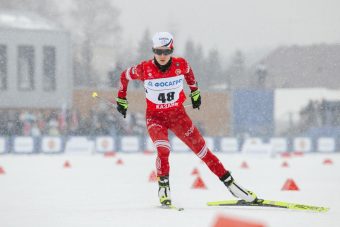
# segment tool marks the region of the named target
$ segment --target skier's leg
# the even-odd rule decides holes
[[[186,113],[181,111],[182,112],[178,112],[176,121],[170,125],[170,129],[174,132],[176,136],[180,139],[205,163],[212,172],[219,178],[223,176],[228,172],[218,158],[207,148],[206,143],[204,139],[196,127]]]
[[[154,144],[157,150],[157,157],[156,162],[157,176],[168,176],[170,167],[169,166],[169,162],[168,160],[170,152],[170,144],[168,138],[168,130],[162,123],[155,119],[148,119],[147,124],[148,134],[149,132],[150,137]]]
[[[161,122],[156,119],[148,118],[147,121],[147,128],[150,136],[157,150],[156,166],[159,186],[158,194],[161,205],[171,205],[171,198],[169,182],[169,169],[170,169],[168,160],[170,152],[170,144],[168,138],[168,130]]]
[[[177,124],[171,125],[171,129],[184,143],[188,145],[199,158],[204,161],[211,171],[226,185],[229,190],[235,197],[240,198],[249,202],[256,200],[256,195],[252,192],[243,188],[236,183],[233,178],[230,174],[230,172],[225,169],[223,165],[220,161],[207,147],[204,139],[187,114],[184,112],[180,115],[178,115],[178,120]]]

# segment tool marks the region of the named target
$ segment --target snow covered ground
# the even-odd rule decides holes
[[[0,227],[78,227],[134,226],[161,227],[188,226],[203,227],[213,226],[218,215],[259,222],[271,227],[326,227],[340,227],[340,154],[310,154],[300,157],[284,158],[280,157],[272,158],[264,156],[246,156],[239,154],[217,154],[226,167],[230,169],[239,183],[256,192],[258,196],[264,198],[331,207],[330,211],[326,213],[317,213],[266,208],[241,208],[207,207],[205,202],[232,198],[228,191],[198,158],[192,153],[171,153],[171,186],[173,203],[186,209],[182,212],[158,208],[157,186],[155,182],[149,182],[149,175],[154,169],[155,155],[135,154],[119,154],[110,158],[99,155],[15,155],[8,155],[0,156],[0,165],[6,173],[0,175]],[[191,189],[196,176],[190,174],[196,166],[208,189]],[[301,191],[280,191],[287,178],[293,178],[299,187]],[[333,165],[325,165],[321,162],[326,158],[330,158],[334,161]],[[246,170],[239,167],[244,160],[250,167]],[[282,168],[281,164],[285,160],[289,163],[289,168]],[[67,159],[72,168],[64,168],[63,164]],[[123,165],[117,165],[116,162],[119,158],[123,161]]]

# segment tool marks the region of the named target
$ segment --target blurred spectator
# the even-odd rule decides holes
[[[119,136],[128,135],[145,135],[146,129],[144,116],[140,113],[130,113],[125,120],[110,110],[99,108],[101,109],[94,109],[88,114],[81,115],[79,111],[74,109],[68,110],[65,109],[55,110],[28,111],[24,110],[0,110],[0,136],[31,136],[38,137],[42,135],[54,136],[67,135],[92,136],[103,135]]]
[[[41,132],[39,128],[38,127],[37,123],[34,123],[31,128],[31,134],[30,132],[31,136],[35,137],[39,137],[41,134]]]
[[[59,136],[58,123],[56,119],[55,118],[51,118],[48,122],[48,131],[47,135],[52,136]]]

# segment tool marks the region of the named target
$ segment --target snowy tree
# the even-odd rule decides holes
[[[120,76],[123,71],[124,70],[133,65],[135,65],[140,62],[135,62],[136,57],[134,54],[133,50],[130,48],[125,46],[121,48],[119,52],[117,54],[117,60],[114,67],[113,68],[109,73],[108,71],[108,77],[110,85],[111,86],[117,88],[119,87]],[[135,86],[138,82],[140,85],[140,81],[139,81],[133,80],[135,81],[131,81]],[[134,88],[131,85],[130,88]]]
[[[192,67],[196,77],[199,83],[200,88],[202,86],[200,85],[209,84],[206,82],[210,79],[207,76],[207,74],[206,69],[207,69],[206,65],[206,61],[204,57],[203,49],[201,45],[197,45],[196,47],[194,59],[194,64]],[[202,87],[203,89],[203,86]]]
[[[193,65],[195,60],[195,45],[193,41],[192,40],[188,40],[185,45],[184,57],[192,64],[190,65]]]
[[[110,0],[93,1],[91,0],[77,0],[73,2],[75,6],[71,16],[73,24],[70,24],[73,32],[76,44],[76,50],[78,53],[76,56],[76,60],[83,69],[83,71],[78,69],[75,73],[76,75],[75,81],[80,84],[94,86],[96,85],[96,73],[93,68],[93,50],[95,46],[103,44],[113,44],[118,41],[119,33],[121,28],[118,23],[118,18],[120,13],[119,10],[112,5]]]
[[[226,84],[226,80],[222,69],[221,61],[219,52],[215,49],[213,49],[209,51],[209,52],[206,65],[206,71],[207,83],[209,88],[220,88],[221,85]]]
[[[207,83],[208,79],[206,73],[205,61],[202,47],[201,45],[197,45],[196,47],[195,43],[191,40],[187,40],[185,47],[184,56],[186,58],[195,74],[195,76],[198,82],[200,87],[204,89],[205,88],[207,87]]]
[[[137,50],[136,63],[138,63],[144,60],[150,59],[152,56],[152,45],[150,32],[147,28],[144,33],[142,38],[138,44]]]
[[[245,58],[243,54],[240,50],[239,50],[234,53],[234,54],[232,58],[231,63],[227,71],[227,76],[226,74],[229,84],[229,88],[234,88],[243,87],[249,85],[249,81],[246,77],[245,70]]]

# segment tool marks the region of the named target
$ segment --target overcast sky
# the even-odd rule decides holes
[[[183,49],[184,42],[190,37],[196,42],[202,44],[205,50],[212,48],[216,48],[227,54],[238,49],[245,51],[255,49],[272,48],[279,45],[290,44],[335,43],[340,43],[340,0],[192,0],[188,1],[182,0],[161,1],[157,0],[113,0],[114,4],[121,9],[120,23],[123,29],[123,35],[125,42],[136,45],[139,41],[145,29],[149,28],[152,33],[159,31],[174,31],[175,44],[180,53]]]

